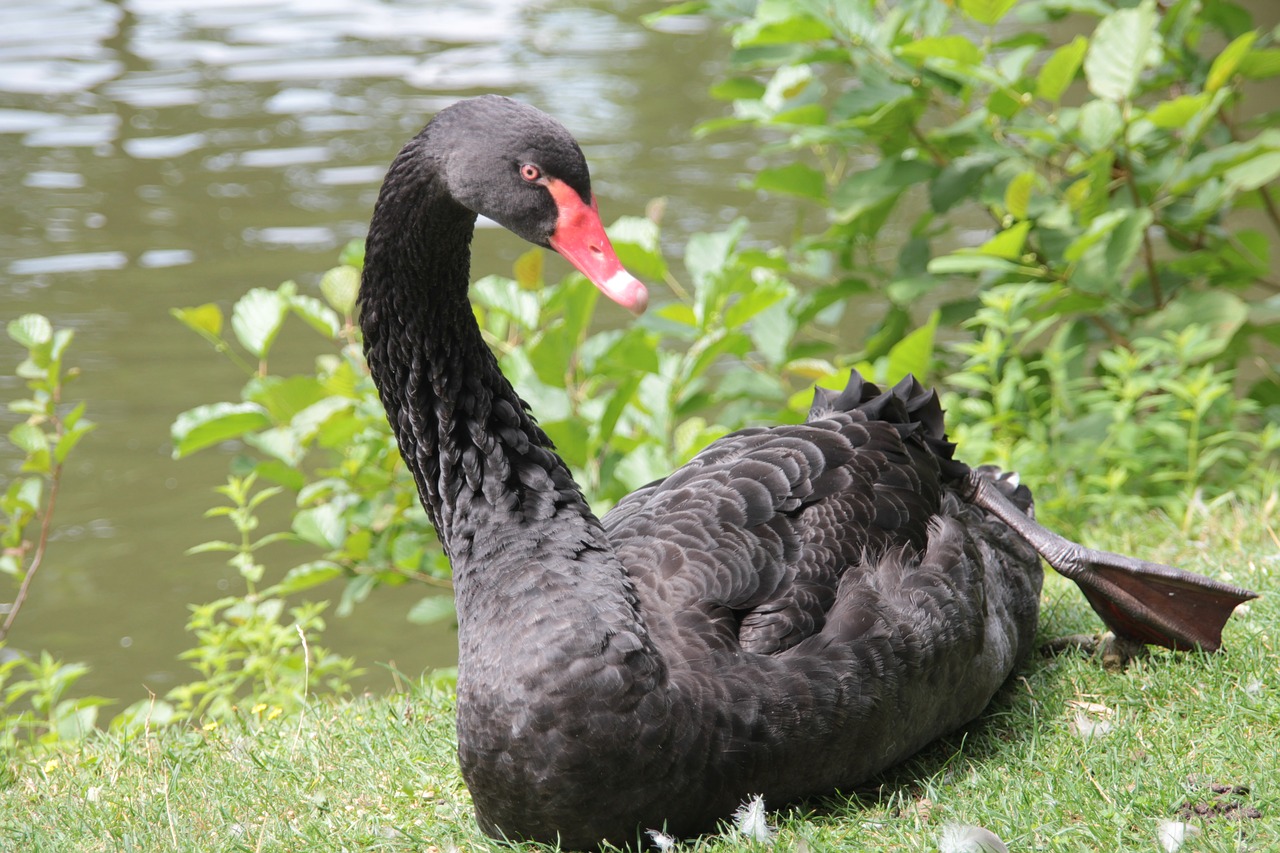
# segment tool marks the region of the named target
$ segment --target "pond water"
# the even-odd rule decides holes
[[[71,361],[84,370],[71,392],[100,426],[77,450],[66,473],[53,543],[9,643],[93,667],[78,689],[130,702],[192,677],[177,654],[192,644],[184,629],[188,603],[209,601],[243,587],[216,555],[185,557],[187,547],[229,534],[224,521],[201,518],[226,475],[228,456],[212,451],[174,462],[167,434],[174,415],[199,404],[235,398],[244,376],[168,315],[170,308],[216,302],[225,309],[248,289],[294,279],[309,293],[348,240],[363,237],[384,167],[436,110],[461,97],[495,91],[521,98],[560,117],[587,150],[604,219],[641,214],[651,198],[666,197],[665,238],[673,255],[691,234],[748,214],[756,239],[781,240],[797,222],[794,206],[739,189],[760,155],[757,142],[739,137],[694,142],[690,126],[725,109],[705,93],[728,53],[726,39],[685,18],[668,23],[679,32],[653,33],[638,21],[661,0],[45,0],[0,0],[0,295],[0,324],[31,311],[77,331]],[[404,616],[422,593],[401,588],[376,594],[346,619],[330,618],[325,644],[370,668],[374,689],[391,683],[377,662],[391,662],[410,675],[455,661],[452,630],[411,626]],[[475,240],[475,275],[505,271],[526,245],[500,231],[482,228]],[[0,342],[0,395],[11,400],[20,388],[9,374],[21,354],[5,337]],[[276,373],[305,368],[314,352],[301,348],[272,357]],[[279,544],[263,555],[276,572],[308,557]],[[1275,0],[1246,2],[1263,27],[1277,24]],[[12,476],[13,454],[0,449],[0,481]],[[0,410],[0,426],[7,431],[15,418]],[[568,268],[553,258],[552,276]]]
[[[78,448],[65,475],[54,542],[9,641],[12,646],[90,663],[92,670],[79,689],[130,702],[192,677],[176,655],[192,643],[184,628],[188,605],[243,588],[217,556],[184,557],[188,546],[231,533],[224,521],[202,519],[226,473],[227,457],[212,451],[173,461],[167,433],[175,414],[198,404],[235,398],[244,376],[169,316],[169,308],[215,302],[227,309],[247,289],[293,279],[310,291],[346,241],[363,236],[385,164],[436,110],[460,97],[493,91],[521,98],[560,117],[581,141],[590,159],[605,220],[641,212],[652,197],[668,197],[666,227],[673,249],[690,234],[747,212],[761,235],[783,235],[795,211],[737,189],[756,150],[744,141],[693,142],[688,128],[723,109],[705,94],[728,45],[698,32],[655,34],[637,21],[657,3],[345,0],[49,0],[0,4],[0,264],[1,322],[35,311],[77,331],[71,359],[84,373],[71,389],[100,427]],[[347,619],[330,618],[325,644],[371,668],[373,687],[390,681],[375,662],[392,661],[406,674],[453,662],[455,640],[449,628],[423,629],[404,620],[420,592],[401,589],[376,595]],[[476,237],[476,274],[506,271],[525,245],[503,232],[483,229]],[[277,572],[306,557],[284,545],[263,553]],[[279,373],[291,357],[302,370],[317,348],[272,359]],[[5,375],[21,357],[7,337],[0,344]],[[0,383],[6,401],[20,390],[11,376]],[[12,454],[0,462],[6,481],[13,471]],[[306,343],[306,330],[287,337]]]

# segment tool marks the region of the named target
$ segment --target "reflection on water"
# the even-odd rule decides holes
[[[667,232],[674,239],[730,218],[753,199],[736,189],[753,151],[743,143],[694,144],[687,128],[721,108],[704,95],[722,40],[656,35],[639,26],[640,3],[407,0],[53,0],[9,2],[0,11],[0,188],[0,280],[5,306],[1,322],[34,310],[78,331],[73,357],[86,374],[72,389],[101,427],[81,445],[66,476],[56,541],[11,639],[12,645],[90,662],[95,672],[85,689],[132,702],[145,685],[160,693],[188,673],[174,655],[187,646],[185,605],[234,589],[218,559],[182,556],[187,547],[226,532],[200,517],[225,473],[226,458],[210,453],[176,463],[169,458],[168,427],[175,414],[197,404],[235,397],[242,377],[167,315],[170,307],[216,301],[226,308],[241,292],[292,278],[311,288],[346,240],[362,237],[384,166],[435,110],[461,96],[499,90],[558,114],[587,148],[606,218],[639,213],[650,197],[669,196]],[[329,644],[366,662],[394,660],[407,672],[452,660],[452,635],[426,633],[403,620],[417,593],[376,596],[350,619],[330,619]],[[477,274],[502,270],[523,247],[490,228],[476,235]],[[781,232],[792,212],[772,202],[749,210],[764,234]],[[280,569],[310,556],[276,545],[265,558]],[[304,368],[311,355],[303,348],[277,357],[277,370]],[[6,339],[0,346],[6,373],[19,356]],[[0,377],[0,390],[11,399],[15,383]]]

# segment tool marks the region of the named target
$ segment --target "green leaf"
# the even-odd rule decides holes
[[[407,616],[409,622],[419,625],[425,625],[456,618],[456,608],[453,596],[445,594],[428,596],[421,599],[411,608]]]
[[[535,247],[521,254],[513,264],[513,276],[518,285],[524,290],[536,290],[542,288],[544,281],[543,275],[544,259],[544,254],[542,249]]]
[[[1032,193],[1036,180],[1036,173],[1032,171],[1024,171],[1016,175],[1007,185],[1004,196],[1004,205],[1007,212],[1019,220],[1027,218]]]
[[[1159,35],[1156,29],[1157,15],[1154,0],[1143,0],[1137,7],[1115,11],[1101,21],[1095,31],[1084,60],[1084,69],[1089,88],[1097,97],[1116,102],[1128,100],[1133,94],[1143,70],[1159,58]]]
[[[824,201],[826,193],[826,185],[824,175],[816,169],[798,162],[794,162],[789,165],[777,168],[767,168],[757,172],[754,181],[754,186],[759,189],[793,195],[818,201]]]
[[[338,337],[343,323],[331,308],[315,297],[304,295],[294,295],[289,301],[293,312],[319,333],[332,340]]]
[[[1225,172],[1224,177],[1228,185],[1236,191],[1247,191],[1257,189],[1280,177],[1280,151],[1270,151],[1258,155],[1231,168]]]
[[[1243,76],[1252,79],[1261,79],[1280,75],[1280,49],[1271,48],[1252,51],[1242,58],[1237,69]]]
[[[55,463],[62,464],[70,453],[83,437],[96,428],[96,424],[87,420],[79,420],[73,427],[69,427],[57,441],[53,451]]]
[[[329,561],[321,560],[301,564],[289,570],[279,583],[262,592],[263,596],[278,596],[282,597],[313,589],[343,575],[341,567]]]
[[[1123,118],[1119,107],[1114,102],[1103,100],[1091,100],[1084,104],[1079,113],[1078,132],[1081,140],[1087,148],[1093,151],[1103,150],[1111,146],[1123,128]]]
[[[23,422],[13,427],[8,434],[9,439],[12,444],[27,454],[47,453],[49,449],[49,437],[38,425],[28,422]]]
[[[888,355],[888,374],[890,382],[895,382],[910,373],[922,381],[927,381],[933,361],[934,344],[936,333],[940,318],[940,312],[934,309],[925,325],[910,332],[891,348]]]
[[[253,288],[236,302],[232,316],[232,328],[243,347],[259,359],[265,358],[289,310],[290,300],[281,291],[262,288]]]
[[[300,510],[293,516],[292,531],[305,541],[326,549],[335,549],[341,546],[347,533],[346,517],[340,504],[333,502]]]
[[[516,281],[504,277],[491,275],[481,279],[472,286],[472,296],[484,307],[504,314],[527,330],[536,329],[540,314],[538,298],[535,294],[520,289]]]
[[[1167,332],[1180,333],[1189,326],[1198,324],[1208,327],[1212,333],[1205,343],[1209,350],[1206,354],[1211,357],[1221,353],[1231,341],[1235,334],[1249,318],[1249,306],[1237,296],[1224,290],[1207,291],[1182,291],[1169,303],[1158,312],[1144,319],[1141,324],[1143,330],[1154,336]]]
[[[1157,127],[1168,129],[1181,128],[1185,126],[1188,121],[1206,107],[1210,101],[1210,97],[1206,92],[1193,95],[1184,95],[1161,103],[1145,114],[1145,118]]]
[[[47,344],[52,340],[53,330],[50,321],[42,315],[36,314],[26,314],[8,323],[7,330],[9,337],[22,346],[30,349]]]
[[[939,170],[936,166],[924,160],[895,158],[883,161],[870,169],[856,173],[839,185],[833,194],[832,205],[838,221],[848,223],[856,220],[885,202],[894,199],[910,186],[929,180]]]
[[[985,177],[1002,159],[999,155],[987,153],[977,153],[956,158],[945,167],[934,177],[929,186],[930,205],[935,212],[940,213],[947,211],[960,201],[972,195]]]
[[[228,440],[239,438],[250,432],[271,427],[271,421],[266,411],[259,405],[252,403],[229,403],[225,402],[201,406],[182,413],[175,420],[171,428],[171,439],[174,445],[174,458],[182,458],[206,447]]]
[[[1032,225],[1030,221],[1023,220],[995,235],[975,250],[982,255],[1015,260],[1021,257],[1026,238]]]
[[[1018,0],[960,0],[959,4],[962,11],[976,22],[990,26],[999,22],[1012,8]]]
[[[928,273],[935,275],[960,274],[970,274],[984,272],[1005,272],[1040,276],[1040,270],[994,256],[974,253],[976,254],[954,254],[935,258],[929,262]]]
[[[710,94],[714,97],[721,100],[758,100],[764,95],[765,86],[756,79],[744,77],[730,77],[714,84],[710,89]]]
[[[1225,85],[1236,71],[1245,55],[1249,52],[1258,35],[1256,29],[1245,33],[1235,39],[1216,57],[1211,66],[1204,85],[1204,90],[1210,94]]]
[[[735,27],[733,34],[733,44],[735,48],[742,48],[818,41],[831,37],[831,31],[825,23],[800,10],[799,5],[786,0],[762,0],[756,8],[754,17]]]
[[[183,324],[207,339],[215,340],[220,338],[223,325],[223,315],[221,309],[215,304],[207,303],[196,307],[172,309],[170,313]]]
[[[351,316],[354,312],[358,296],[360,280],[360,271],[348,264],[329,269],[320,280],[320,290],[327,303],[345,317]]]
[[[1147,207],[1127,211],[1123,220],[1116,226],[1107,243],[1105,254],[1106,267],[1113,275],[1120,276],[1125,272],[1141,247],[1146,229],[1153,223],[1153,213]]]
[[[983,56],[982,51],[969,39],[962,35],[929,37],[912,41],[898,47],[896,51],[899,56],[917,60],[936,59],[945,59],[964,65],[976,65],[982,62]]]
[[[1055,50],[1037,75],[1036,94],[1040,98],[1057,103],[1073,81],[1081,65],[1088,47],[1088,40],[1083,36],[1078,35],[1069,43]]]
[[[642,279],[660,280],[665,277],[667,268],[661,252],[659,224],[645,217],[623,216],[608,227],[607,232],[618,256],[625,268]]]

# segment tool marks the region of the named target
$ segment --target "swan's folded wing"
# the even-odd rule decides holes
[[[936,513],[940,494],[939,471],[930,452],[908,432],[857,410],[830,412],[804,425],[745,430],[720,439],[675,473],[628,496],[602,520],[649,611],[646,618],[665,616],[679,633],[701,635],[707,647],[775,654],[822,630],[844,572],[894,548],[924,548],[930,518]]]

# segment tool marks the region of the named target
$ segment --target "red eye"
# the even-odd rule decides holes
[[[521,178],[529,182],[534,182],[540,179],[542,175],[540,169],[536,166],[532,164],[523,164],[520,169]]]

